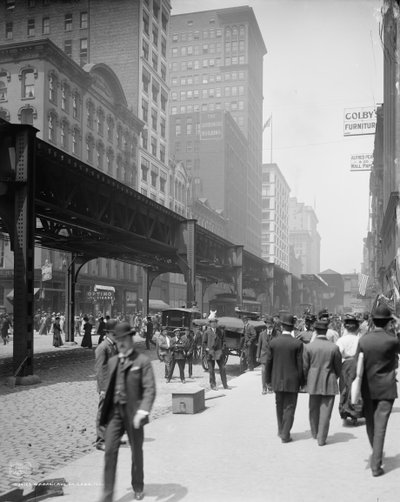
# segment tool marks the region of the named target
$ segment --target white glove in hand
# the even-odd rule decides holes
[[[147,413],[142,410],[138,410],[135,415],[133,419],[133,425],[135,429],[139,429],[141,425],[142,419],[144,419],[147,415]]]

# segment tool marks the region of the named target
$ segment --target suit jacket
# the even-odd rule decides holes
[[[134,416],[139,409],[150,412],[156,396],[156,387],[154,373],[150,359],[145,355],[134,350],[132,354],[129,355],[124,367],[126,392],[127,396],[127,404],[126,404],[129,421],[131,424]],[[106,392],[100,419],[100,425],[106,425],[111,418],[114,405],[114,393],[117,370],[119,364],[119,356],[113,356],[109,361],[109,369],[110,377]]]
[[[303,368],[305,381],[307,382],[307,392],[311,395],[334,395],[338,393],[338,385],[337,380],[340,375],[342,360],[340,351],[337,345],[328,340],[326,336],[318,335],[314,341],[305,346],[303,354]]]
[[[106,338],[98,345],[95,351],[95,370],[97,382],[97,388],[98,392],[106,391],[109,375],[109,371],[108,362],[113,356],[117,354],[117,349],[115,345],[110,340]]]
[[[256,343],[257,339],[257,333],[254,327],[247,323],[244,327],[244,343],[245,347],[247,347]]]
[[[260,333],[259,336],[257,350],[256,357],[259,358],[261,363],[265,364],[267,360],[267,356],[268,346],[271,341],[273,338],[271,333],[269,333],[267,329],[263,329]]]
[[[209,326],[204,333],[202,343],[204,348],[208,350],[208,357],[215,360],[219,360],[222,356],[225,343],[225,338],[224,331],[220,328],[217,327],[215,331]]]
[[[361,389],[362,397],[373,399],[386,399],[390,400],[397,398],[397,390],[395,370],[398,364],[398,357],[397,355],[400,351],[400,343],[397,337],[389,334],[381,328],[376,328],[360,337],[356,358],[359,352],[364,352],[364,370]]]
[[[266,381],[269,386],[270,384],[275,392],[298,392],[303,383],[303,363],[302,359],[303,349],[303,342],[294,338],[288,333],[283,333],[272,339],[268,346],[266,364]]]

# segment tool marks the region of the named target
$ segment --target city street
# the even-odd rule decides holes
[[[8,387],[5,383],[6,368],[11,369],[12,342],[0,348],[0,393],[2,404],[0,411],[0,422],[2,426],[0,436],[0,494],[8,490],[15,479],[13,472],[19,469],[28,469],[34,478],[50,474],[54,470],[92,451],[96,436],[95,429],[95,421],[98,399],[94,369],[94,350],[80,347],[81,337],[77,338],[78,344],[74,347],[52,348],[52,336],[43,336],[35,335],[35,373],[42,379],[39,385]],[[175,378],[170,384],[166,384],[164,378],[164,365],[157,359],[155,351],[151,349],[150,354],[157,380],[157,396],[152,415],[152,420],[171,412],[171,392],[182,387],[176,366],[174,374]],[[187,384],[193,383],[208,389],[208,373],[204,372],[200,363],[193,366],[193,379],[187,379]],[[227,366],[228,379],[238,375],[238,358],[231,357]],[[138,347],[146,352],[144,342],[139,336],[135,336]],[[97,343],[97,335],[92,337],[93,343]]]

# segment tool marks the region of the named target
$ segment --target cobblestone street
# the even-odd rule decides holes
[[[5,368],[11,368],[10,361],[6,356],[12,353],[10,343],[0,355],[0,392],[2,405],[0,411],[0,421],[2,425],[0,436],[0,494],[9,490],[22,469],[34,478],[50,475],[52,471],[76,459],[93,450],[95,438],[95,420],[98,398],[94,370],[94,350],[81,348],[79,338],[76,348],[62,348],[49,352],[53,347],[46,348],[45,344],[50,343],[50,337],[34,338],[37,349],[35,357],[35,373],[41,378],[41,384],[11,388],[5,384]],[[152,414],[152,420],[172,411],[171,393],[182,386],[178,376],[178,368],[175,369],[175,378],[170,384],[166,384],[164,378],[164,366],[156,357],[155,350],[150,351],[157,380],[157,397]],[[193,366],[193,378],[186,381],[208,388],[208,376],[199,363]],[[238,359],[231,356],[227,366],[228,379],[239,375]],[[137,344],[140,349],[144,350],[144,344],[140,338]]]

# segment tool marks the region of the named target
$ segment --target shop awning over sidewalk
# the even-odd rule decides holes
[[[115,288],[113,286],[101,285],[95,285],[94,287],[94,291],[108,291],[116,293],[115,292]]]
[[[13,302],[14,296],[14,289],[12,289],[6,296],[7,299],[11,302]],[[41,288],[34,288],[34,296],[35,296],[39,293],[40,289]]]
[[[162,310],[170,308],[170,305],[161,300],[155,299],[149,299],[149,310],[158,311],[162,311]]]

